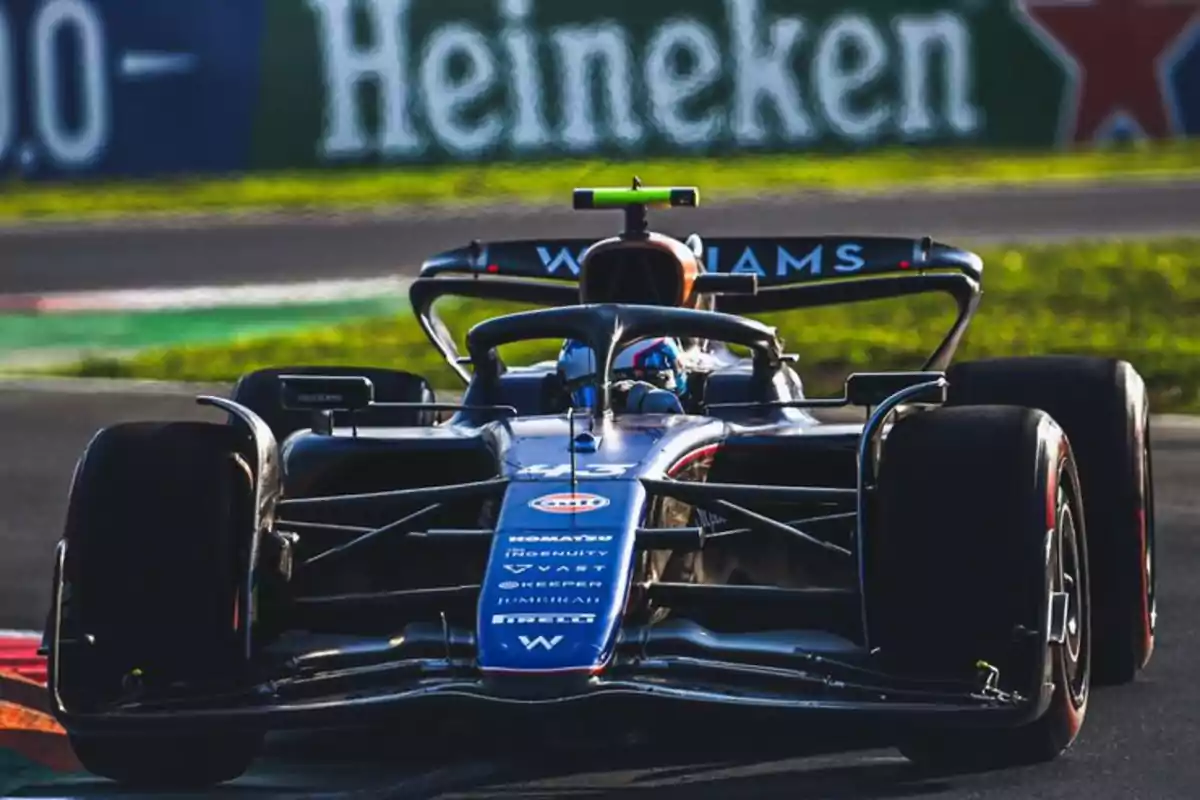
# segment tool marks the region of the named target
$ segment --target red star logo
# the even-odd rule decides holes
[[[1069,54],[1078,68],[1075,103],[1075,116],[1070,135],[1073,142],[1090,141],[1114,112],[1122,111],[1134,118],[1144,132],[1152,138],[1166,138],[1172,133],[1163,88],[1158,77],[1158,59],[1182,34],[1195,13],[1200,0],[1185,0],[1173,3],[1149,0],[1018,0],[1025,13]]]

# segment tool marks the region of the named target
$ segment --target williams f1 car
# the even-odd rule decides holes
[[[52,707],[88,770],[126,783],[212,785],[245,772],[270,729],[395,724],[397,733],[426,729],[417,720],[499,713],[509,726],[548,718],[670,719],[781,715],[789,727],[834,718],[886,730],[907,758],[932,765],[1008,765],[1054,759],[1078,736],[1093,682],[1127,683],[1149,662],[1155,639],[1154,527],[1147,390],[1126,361],[1055,356],[949,363],[980,300],[983,263],[975,254],[930,240],[879,237],[675,238],[649,230],[647,208],[697,205],[696,189],[631,189],[576,190],[575,208],[623,210],[624,228],[610,239],[478,242],[429,258],[409,290],[418,323],[466,387],[457,402],[440,401],[425,378],[395,368],[287,366],[245,374],[228,397],[198,397],[222,416],[217,422],[129,423],[102,429],[87,446],[74,475],[45,635]],[[807,398],[798,372],[805,356],[792,354],[759,315],[928,292],[949,294],[959,315],[938,347],[916,371],[851,373],[840,397]],[[512,300],[535,308],[479,322],[465,334],[465,355],[433,306],[442,297]],[[589,355],[593,369],[571,374],[560,363],[506,365],[503,346],[549,338]],[[656,362],[640,346],[674,342]]]

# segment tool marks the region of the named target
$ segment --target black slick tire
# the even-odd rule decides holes
[[[941,408],[902,419],[891,430],[883,446],[877,497],[869,522],[867,596],[871,642],[892,672],[935,679],[968,678],[981,662],[999,669],[998,689],[1027,698],[1028,715],[1014,725],[980,728],[924,728],[908,732],[898,747],[911,761],[938,768],[989,768],[1041,762],[1055,758],[1073,744],[1086,714],[1090,685],[1090,637],[1087,545],[1076,470],[1067,438],[1048,414],[1028,408],[994,407]],[[1053,594],[1068,596],[1064,642],[1049,641],[1048,622]]]
[[[1128,362],[1116,359],[1058,356],[1043,356],[964,362],[949,369],[949,405],[1012,404],[1045,410],[1062,426],[1072,444],[1078,466],[1088,530],[1091,573],[1095,589],[1092,609],[1094,630],[1093,675],[1097,686],[1129,683],[1150,661],[1155,644],[1157,618],[1154,508],[1148,398],[1143,379]]]
[[[168,686],[220,691],[242,678],[246,662],[236,614],[246,545],[252,532],[253,482],[236,428],[201,422],[120,424],[103,430],[93,438],[75,470],[65,528],[63,643],[57,652],[57,683],[69,710],[95,713],[121,701]],[[204,736],[164,734],[107,736],[72,732],[67,719],[72,747],[86,770],[129,785],[199,788],[236,778],[248,768],[261,747],[262,733],[245,728]]]
[[[264,420],[281,444],[290,433],[312,427],[312,418],[310,413],[282,408],[280,400],[279,375],[361,376],[369,379],[375,387],[375,401],[394,403],[433,403],[436,399],[433,389],[423,377],[405,371],[374,367],[304,365],[267,368],[244,374],[233,387],[231,399],[253,411]],[[386,426],[403,427],[432,425],[437,419],[435,412],[418,409],[374,408],[354,413],[354,419],[359,426]]]

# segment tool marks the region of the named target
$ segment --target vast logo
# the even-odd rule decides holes
[[[551,650],[565,638],[561,635],[557,635],[548,639],[544,636],[530,637],[522,635],[517,638],[527,650],[531,651],[537,647],[541,647],[546,650]]]
[[[530,501],[529,506],[534,509],[548,513],[564,514],[587,513],[610,505],[609,499],[598,495],[588,493],[568,492],[545,495]]]
[[[547,565],[517,564],[504,564],[504,569],[514,574],[521,574],[531,569],[541,573],[555,572],[560,573],[569,573],[604,572],[605,565],[596,564],[571,566],[565,565],[559,565],[555,566]]]

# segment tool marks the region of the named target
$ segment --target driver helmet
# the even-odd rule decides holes
[[[683,348],[677,338],[656,338],[633,344],[619,351],[614,358],[611,380],[615,383],[622,381],[644,382],[681,398],[686,394],[688,374],[683,362]],[[585,344],[576,340],[568,340],[563,346],[558,357],[557,370],[570,394],[572,405],[578,407],[595,408],[598,402],[598,371],[594,352]]]

